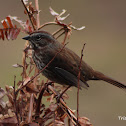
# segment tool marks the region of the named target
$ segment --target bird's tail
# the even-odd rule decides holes
[[[125,89],[126,89],[126,85],[123,84],[105,75],[100,72],[96,71],[94,71],[94,78],[98,80],[102,80],[107,82],[120,88]]]

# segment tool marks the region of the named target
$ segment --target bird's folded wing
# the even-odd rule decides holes
[[[55,67],[55,72],[56,72],[63,78],[67,81],[71,83],[70,85],[77,87],[78,87],[78,78],[71,73],[61,68],[57,67]],[[79,83],[81,88],[82,87],[87,89],[88,86],[89,88],[89,86],[86,82],[82,82],[80,79]]]

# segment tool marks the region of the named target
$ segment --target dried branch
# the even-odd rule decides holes
[[[30,21],[34,30],[36,30],[36,29],[31,18],[30,12],[28,10],[23,0],[21,0],[22,3],[28,15]]]
[[[5,96],[7,94],[9,106],[7,103],[1,107],[1,104],[0,107],[0,114],[4,116],[6,112],[6,118],[4,118],[1,122],[1,117],[0,119],[0,123],[7,125],[9,121],[12,125],[34,125],[36,126],[41,125],[45,126],[60,125],[65,125],[65,118],[67,117],[69,122],[67,123],[70,125],[79,125],[77,126],[84,125],[91,126],[88,119],[84,117],[79,117],[79,87],[78,90],[78,97],[77,118],[75,117],[75,113],[69,108],[62,98],[59,99],[59,103],[55,103],[54,96],[59,95],[59,94],[55,89],[57,88],[61,90],[61,87],[56,87],[54,83],[50,82],[44,83],[44,81],[40,82],[39,78],[38,77],[50,64],[55,58],[64,48],[67,44],[68,43],[65,44],[66,40],[70,37],[72,33],[72,29],[77,30],[81,30],[85,27],[77,28],[74,26],[72,26],[72,21],[68,24],[63,23],[62,21],[66,19],[69,15],[68,13],[65,17],[61,16],[67,11],[64,8],[61,13],[59,13],[55,12],[50,6],[50,12],[54,17],[54,21],[45,23],[44,24],[40,26],[39,9],[39,7],[38,0],[35,0],[35,9],[31,2],[28,2],[28,0],[21,0],[22,3],[25,9],[25,14],[27,14],[29,19],[24,22],[23,21],[18,19],[18,17],[13,16],[9,16],[4,20],[2,22],[3,27],[0,31],[0,39],[16,39],[20,31],[20,29],[15,25],[13,25],[12,20],[16,21],[17,22],[23,27],[22,31],[29,34],[34,31],[50,25],[57,25],[61,27],[58,30],[53,33],[53,37],[54,35],[58,36],[54,38],[58,38],[64,34],[65,34],[65,36],[62,42],[63,46],[48,63],[42,70],[38,71],[37,67],[36,69],[32,57],[32,52],[29,45],[28,41],[26,42],[25,47],[22,58],[22,65],[18,64],[13,65],[13,67],[18,68],[22,68],[23,71],[21,75],[22,76],[22,80],[18,81],[17,85],[18,87],[16,90],[16,75],[14,78],[14,87],[8,86],[6,86],[6,91]],[[81,57],[78,76],[78,88],[79,86],[80,72],[82,59],[83,55],[84,45],[82,50],[81,53]],[[44,96],[48,96],[47,101],[51,102],[51,103],[48,108],[42,101],[43,97],[46,97]],[[1,95],[0,100],[0,102],[3,102],[3,100]],[[29,24],[29,20],[32,26],[32,28]],[[64,92],[69,88],[68,86]],[[34,77],[29,77],[32,76]]]
[[[40,91],[39,96],[36,102],[36,115],[35,113],[36,117],[36,119],[39,115],[40,111],[40,106],[42,98],[44,92],[48,86],[49,85],[51,85],[53,83],[51,82],[44,84],[44,87],[43,85]]]
[[[32,32],[33,32],[33,30],[29,23],[29,20],[27,20],[25,24],[24,32],[25,32],[29,34]]]
[[[63,30],[65,28],[61,28],[59,29],[52,34],[54,36]]]
[[[84,48],[86,43],[83,45],[83,47],[81,51],[81,57],[79,65],[79,69],[78,78],[78,84],[77,97],[77,122],[78,124],[79,114],[79,93],[80,85],[79,81],[80,81],[81,67],[83,55]]]
[[[64,8],[60,14],[56,12],[50,7],[49,10],[50,8],[50,13],[55,17],[54,20],[54,22],[48,22],[40,26],[38,29],[39,30],[44,27],[48,25],[58,25],[62,27],[63,28],[61,28],[52,34],[55,35],[56,35],[56,34],[64,29],[64,33],[63,31],[58,37],[55,38],[58,38],[64,34],[65,33],[64,41],[61,43],[64,44],[68,36],[68,38],[69,38],[71,34],[72,30],[72,29],[77,30],[81,30],[85,28],[85,26],[80,27],[82,28],[77,28],[71,24],[73,23],[71,21],[67,26],[67,24],[60,22],[66,19],[69,15],[69,13],[67,16],[63,17],[61,17],[66,11]]]
[[[65,36],[63,41],[62,44],[64,45],[66,41],[68,34],[68,32],[65,32]]]
[[[63,100],[63,99],[60,98],[59,104],[60,106],[67,115],[73,124],[76,125],[77,123],[77,119],[70,108],[67,106]],[[52,91],[55,96],[59,95],[58,94],[52,86],[48,85],[48,89]],[[79,122],[78,125],[79,126],[80,126]]]
[[[28,123],[32,122],[32,119],[33,109],[34,97],[33,92],[30,97],[30,102],[29,106],[30,104],[29,108],[28,119]]]
[[[35,0],[35,7],[37,12],[36,16],[37,28],[37,30],[40,26],[40,22],[39,13],[39,7],[38,0]],[[36,75],[39,71],[37,67],[35,65],[35,71],[34,75]],[[37,76],[34,80],[34,84],[37,82],[38,78]]]
[[[39,30],[44,27],[48,25],[57,25],[57,23],[55,22],[48,22],[44,24],[39,27],[38,30]]]
[[[56,37],[56,39],[57,39],[62,36],[65,32],[64,30],[61,34]]]
[[[22,86],[23,84],[24,77],[25,79],[27,77],[26,68],[26,56],[28,52],[27,51],[23,51],[22,60],[23,71],[22,76]],[[28,45],[28,40],[25,44],[24,50],[26,50],[26,49]]]
[[[15,92],[16,79],[16,76],[14,76],[14,88],[13,86],[14,90],[14,104],[15,114],[18,122],[18,126],[20,124],[18,115],[17,104],[16,100],[17,96]]]
[[[35,7],[37,12],[36,16],[37,28],[37,30],[40,26],[40,22],[39,11],[39,5],[38,0],[35,0]]]

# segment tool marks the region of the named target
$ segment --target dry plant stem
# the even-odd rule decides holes
[[[61,28],[59,29],[51,35],[55,36],[57,34],[59,34],[57,33],[61,31],[65,28]]]
[[[49,119],[49,117],[53,116],[53,112],[51,112],[47,114],[43,117],[43,120],[47,120]],[[42,124],[41,122],[41,126],[53,126],[51,125],[50,124],[50,123],[46,125],[42,125],[43,123]],[[45,122],[46,121],[44,121],[44,122]]]
[[[30,103],[28,116],[28,123],[32,122],[32,119],[33,109],[34,97],[33,92],[30,97]]]
[[[29,72],[28,75],[29,77],[31,73],[35,67],[34,65]]]
[[[75,126],[82,126],[78,123],[80,122],[77,122],[77,119],[73,113],[72,115],[72,111],[71,113],[70,109],[68,109],[62,104],[60,104],[60,106],[67,115],[68,117]]]
[[[39,7],[38,0],[35,0],[35,7],[38,13],[36,15],[37,28],[37,30],[40,26],[40,22],[39,13]],[[35,65],[35,71],[34,75],[36,75],[39,71],[37,67]],[[38,77],[37,76],[34,80],[34,85],[37,81]]]
[[[26,78],[27,77],[27,73],[26,73],[26,52],[25,51],[23,52],[22,63],[23,65],[22,85],[23,85],[23,80],[24,80],[24,78]],[[26,45],[27,45],[28,41],[25,43],[25,48],[26,48]],[[25,50],[25,49],[24,50]]]
[[[44,27],[48,25],[59,25],[55,22],[49,22],[47,23],[46,23],[40,26],[38,29],[39,30]]]
[[[23,109],[23,97],[21,97],[21,101],[20,112],[20,118],[21,122],[23,118],[22,114],[23,115],[22,111]]]
[[[37,100],[37,101],[36,105],[37,103],[36,108],[36,114],[35,114],[37,119],[37,117],[39,117],[40,110],[40,106],[43,94],[47,87],[47,85],[50,83],[44,85],[44,87],[43,85],[39,94],[39,96]]]
[[[39,72],[38,68],[35,66],[35,71],[34,76],[38,74]],[[34,84],[36,84],[39,76],[37,76],[34,80]]]
[[[23,52],[22,61],[23,68],[22,66],[23,70],[22,77],[22,86],[23,84],[24,78],[28,77],[27,76],[26,69],[26,54],[25,49],[26,51],[28,40],[25,44],[25,48]],[[20,111],[20,119],[22,122],[22,114],[23,116],[22,111],[23,106],[22,108],[23,104],[23,97],[21,97]],[[21,96],[22,96],[22,95],[21,94]]]
[[[72,86],[70,84],[60,95],[61,98],[65,92]]]
[[[23,57],[23,62],[24,60],[23,69],[22,82],[22,86],[23,84],[24,77],[25,79],[27,75],[26,72],[26,54],[24,52]]]
[[[65,32],[66,31],[63,32],[58,36],[55,38],[57,39],[62,36]]]
[[[68,126],[71,126],[71,121],[68,117]]]
[[[70,113],[73,113],[71,109],[66,105],[64,101],[60,98],[59,103],[60,106],[67,115],[71,121],[74,125],[77,125],[77,118],[72,114]],[[48,89],[52,91],[54,95],[58,95],[58,94],[55,90],[51,85],[48,85]],[[78,125],[79,126],[80,126],[79,122]]]
[[[40,22],[39,11],[39,5],[38,0],[35,0],[35,7],[37,11],[36,17],[37,25],[37,30],[40,26]]]
[[[18,122],[18,126],[20,124],[19,121],[18,113],[17,108],[16,98],[17,96],[15,92],[16,79],[16,76],[14,76],[14,102],[15,114]]]
[[[68,32],[66,30],[64,39],[62,43],[64,45],[66,41],[68,34]]]
[[[39,71],[38,75],[37,73],[33,78],[30,78],[32,79],[27,82],[27,83],[16,90],[16,94],[22,89],[27,86],[30,82],[34,80],[39,74],[44,71],[55,58],[64,48],[68,43],[64,44],[63,46],[55,55],[49,62],[43,69]]]
[[[55,119],[56,121],[56,115],[54,110],[53,114],[54,112],[54,118],[53,122],[54,124],[53,125],[55,126],[56,124]]]
[[[30,21],[34,30],[36,30],[34,25],[31,19],[31,16],[26,6],[27,5],[25,5],[23,0],[21,0],[22,3],[28,15]]]
[[[84,48],[86,43],[83,45],[83,47],[81,51],[81,57],[79,67],[78,80],[78,84],[77,97],[77,123],[78,125],[79,112],[79,95],[80,83],[79,84],[80,79],[81,67],[83,55]]]

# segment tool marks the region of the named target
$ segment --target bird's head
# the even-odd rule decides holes
[[[27,40],[29,41],[31,46],[32,46],[33,49],[37,49],[42,48],[55,42],[55,38],[49,33],[44,31],[36,31],[38,32],[34,32],[27,36],[22,38],[22,39]]]

